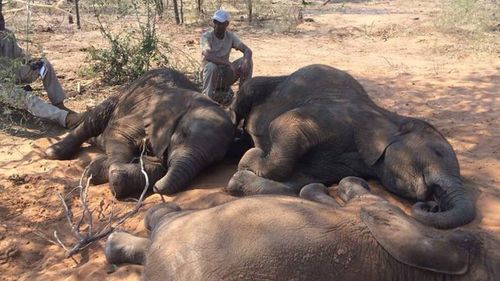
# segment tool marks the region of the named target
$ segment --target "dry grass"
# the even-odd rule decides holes
[[[460,47],[470,49],[474,51],[492,53],[499,52],[498,36],[500,31],[500,6],[496,0],[447,0],[442,2],[441,9],[441,13],[436,22],[437,27],[444,33],[452,37],[460,39]]]

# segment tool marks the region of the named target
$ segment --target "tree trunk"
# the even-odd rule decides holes
[[[179,0],[180,2],[180,21],[183,25],[184,21],[183,6],[183,0]]]
[[[181,23],[180,18],[178,6],[177,0],[172,0],[174,9],[174,13],[176,22],[176,24],[180,24]]]
[[[79,0],[75,0],[75,8],[77,20],[77,29],[81,29],[80,17],[79,8]]]
[[[163,18],[164,9],[165,9],[163,0],[154,0],[155,5],[155,9],[157,14],[160,19],[164,19]]]
[[[202,8],[203,0],[197,0],[197,9],[198,17],[200,17],[202,12]]]
[[[248,18],[248,22],[250,23],[252,22],[253,6],[252,0],[246,0],[247,6]]]

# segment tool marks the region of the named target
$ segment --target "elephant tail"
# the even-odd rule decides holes
[[[440,187],[438,194],[440,195],[436,196],[439,203],[439,207],[442,211],[434,212],[427,202],[420,202],[415,204],[412,209],[413,216],[422,223],[441,229],[449,229],[464,225],[474,220],[476,214],[474,204],[463,187],[450,188],[450,189],[444,193]]]

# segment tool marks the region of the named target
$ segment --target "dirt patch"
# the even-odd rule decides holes
[[[500,132],[499,121],[500,61],[496,52],[477,53],[473,48],[464,47],[462,39],[442,32],[435,27],[436,7],[434,1],[358,1],[348,2],[340,8],[336,5],[316,6],[304,12],[304,18],[312,19],[302,23],[294,31],[285,34],[269,33],[264,30],[247,27],[244,22],[233,23],[243,41],[252,48],[254,55],[254,75],[278,75],[290,73],[300,67],[314,63],[327,64],[347,71],[359,80],[373,99],[380,105],[397,113],[423,119],[432,123],[445,135],[456,151],[468,190],[476,202],[478,217],[467,228],[486,232],[500,240]],[[65,132],[56,126],[25,115],[0,114],[1,125],[0,140],[0,262],[1,280],[137,280],[140,274],[140,266],[125,266],[115,269],[106,264],[103,253],[103,242],[96,243],[75,257],[76,262],[65,258],[62,250],[48,241],[56,230],[63,242],[71,242],[70,234],[57,194],[68,194],[77,184],[83,169],[95,155],[95,151],[86,147],[77,159],[68,161],[50,161],[43,158],[43,150],[60,138]],[[88,66],[85,49],[92,45],[104,44],[99,32],[85,25],[81,31],[64,23],[62,17],[54,17],[40,22],[33,37],[43,45],[46,54],[58,72],[63,86],[70,95],[67,105],[77,110],[83,110],[97,103],[120,87],[104,87],[94,78],[82,78],[81,70]],[[233,162],[212,167],[194,181],[190,190],[166,199],[175,201],[187,208],[200,208],[212,206],[232,199],[220,191],[237,167]],[[202,27],[177,27],[164,21],[159,26],[161,33],[169,36],[175,46],[194,57],[199,57],[199,37]],[[96,213],[113,203],[107,184],[91,187],[89,192],[90,206]],[[130,232],[145,235],[141,212],[121,227]],[[370,182],[376,193],[407,209],[410,204],[387,193],[374,182]],[[118,202],[115,211],[121,214],[132,208],[134,202]],[[161,200],[159,196],[154,195],[146,199],[146,208]],[[75,196],[66,199],[70,207],[79,207]],[[76,92],[78,83],[83,91]]]

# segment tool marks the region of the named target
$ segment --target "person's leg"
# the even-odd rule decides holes
[[[40,66],[33,67],[29,64],[23,65],[19,67],[16,71],[16,77],[18,83],[24,83],[28,84],[33,82],[39,77],[41,77],[45,89],[52,104],[64,110],[69,111],[64,105],[63,102],[66,99],[66,95],[56,75],[53,67],[48,60],[42,58]],[[40,70],[44,66],[46,69],[46,73],[42,78],[40,74]]]
[[[239,73],[237,73],[233,72],[232,68],[228,66],[219,66],[219,72],[218,70],[219,75],[217,78],[216,90],[228,91],[233,84],[239,79]],[[237,68],[240,63],[237,59],[236,61],[232,63],[233,67],[233,69],[239,69]]]
[[[202,76],[203,74],[203,83],[202,94],[206,95],[208,96],[212,94],[215,89],[214,84],[215,84],[218,68],[216,64],[209,62],[208,61],[205,65],[204,64]]]
[[[253,74],[253,61],[251,60],[249,61],[248,70],[249,71],[244,72],[241,70],[241,66],[243,62],[244,57],[241,57],[233,62],[233,68],[237,70],[237,72],[234,77],[234,81],[231,83],[234,84],[239,78],[239,87],[247,80],[251,78]]]
[[[64,106],[63,102],[66,98],[66,94],[63,89],[57,77],[54,69],[50,62],[46,59],[42,58],[44,65],[47,69],[47,71],[45,75],[42,79],[44,87],[52,104],[59,107],[59,105]]]
[[[66,119],[68,112],[50,104],[48,104],[43,100],[37,96],[29,92],[24,91],[23,89],[17,88],[8,89],[2,86],[0,89],[1,100],[7,104],[13,107],[20,109],[26,110],[35,116],[41,118],[49,120],[55,122],[64,127],[66,127]]]

